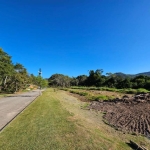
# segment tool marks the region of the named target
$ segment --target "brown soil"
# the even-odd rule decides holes
[[[68,94],[77,98],[81,101],[84,102],[89,102],[91,101],[87,100],[85,96],[81,96],[77,94],[73,93],[67,92]]]
[[[131,133],[142,134],[150,138],[150,94],[139,94],[141,95],[137,95],[130,97],[126,95],[121,99],[117,98],[118,99],[108,101],[98,102],[95,101],[90,104],[89,109],[94,109],[105,113],[103,117],[108,124],[111,125],[117,129]]]

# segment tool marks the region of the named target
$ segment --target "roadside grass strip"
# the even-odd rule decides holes
[[[48,90],[44,92],[42,96],[37,98],[32,104],[4,129],[0,134],[0,149],[3,150],[27,150],[37,149],[42,150],[40,149],[61,150],[69,150],[74,149],[72,150],[89,149],[98,148],[99,150],[101,144],[97,142],[95,144],[94,142],[90,136],[90,133],[82,128],[83,127],[78,127],[71,118],[73,114],[70,114],[67,110],[63,109],[58,99],[54,98],[56,93],[52,92],[52,90]]]
[[[86,90],[91,90],[106,91],[117,92],[127,94],[138,94],[145,93],[149,93],[150,91],[143,88],[135,89],[129,88],[125,89],[127,88],[123,89],[110,88],[106,87],[82,87],[75,86],[71,87],[71,89],[75,89]],[[69,89],[65,89],[66,91]]]

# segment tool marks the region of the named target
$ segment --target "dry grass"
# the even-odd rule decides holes
[[[65,106],[66,110],[75,115],[76,120],[78,120],[78,124],[89,130],[93,133],[97,140],[101,141],[102,142],[107,143],[107,146],[103,146],[103,148],[114,150],[126,149],[130,149],[126,143],[130,142],[128,141],[131,140],[132,140],[150,149],[150,140],[142,136],[137,136],[129,134],[126,134],[120,131],[117,131],[113,128],[107,125],[103,122],[103,117],[102,119],[103,114],[99,112],[97,112],[90,110],[81,109],[88,105],[88,103],[86,102],[82,102],[76,98],[74,97],[72,97],[65,92],[61,91],[62,92],[58,92],[57,95],[58,99],[60,99],[63,106],[64,108]]]

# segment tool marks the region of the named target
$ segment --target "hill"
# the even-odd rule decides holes
[[[137,74],[136,75],[136,76],[141,75],[150,76],[150,72],[145,72]]]
[[[120,72],[116,72],[118,73],[114,73],[115,75],[120,76],[124,78],[129,77],[135,77],[140,75],[149,76],[150,76],[150,72],[146,72],[135,74],[127,74]]]

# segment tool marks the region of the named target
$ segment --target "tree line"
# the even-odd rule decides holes
[[[89,75],[80,75],[76,77],[71,77],[61,74],[53,74],[48,80],[50,86],[59,86],[63,87],[76,86],[86,86],[105,87],[122,89],[125,88],[132,88],[136,89],[140,88],[144,88],[148,90],[150,90],[150,77],[148,76],[141,75],[134,77],[126,77],[115,75],[117,74],[108,73],[105,75],[103,75],[103,70],[101,69],[97,69],[96,71],[92,70],[89,71]]]
[[[29,74],[27,71],[27,70],[22,64],[18,63],[14,64],[12,61],[11,56],[5,52],[4,52],[2,48],[0,48],[0,92],[8,92],[12,93],[17,92],[21,90],[25,89],[30,85],[28,84],[33,84],[41,87],[45,87],[48,83],[47,80],[44,79],[40,76],[34,76],[33,74]]]

